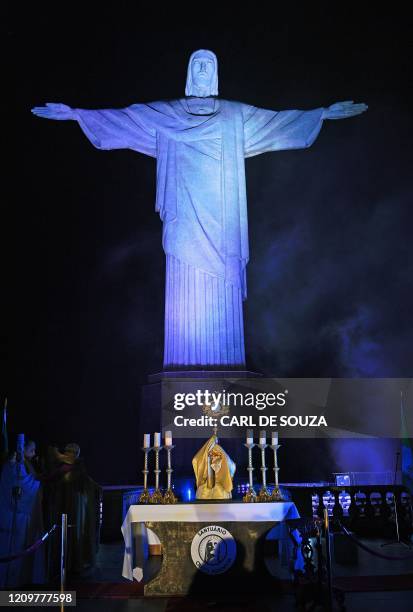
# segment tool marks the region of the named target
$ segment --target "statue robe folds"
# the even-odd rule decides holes
[[[249,258],[245,166],[244,158],[271,151],[305,148],[313,143],[322,125],[322,108],[309,111],[271,111],[236,102],[215,98],[215,110],[210,114],[192,114],[185,99],[138,104],[123,109],[91,110],[76,109],[77,119],[82,129],[94,146],[104,150],[126,148],[157,158],[157,183],[156,208],[163,222],[163,246],[166,256],[166,281],[164,368],[205,367],[243,368],[245,360],[242,302],[246,297],[246,266]]]

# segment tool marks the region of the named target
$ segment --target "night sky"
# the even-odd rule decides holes
[[[218,55],[220,96],[272,109],[310,109],[349,99],[369,104],[369,112],[350,120],[325,122],[320,136],[310,149],[261,155],[246,161],[251,259],[248,269],[248,300],[245,305],[247,366],[273,377],[407,377],[413,375],[413,262],[412,95],[411,88],[413,27],[404,14],[343,12],[339,19],[332,11],[314,7],[306,14],[297,4],[287,13],[276,10],[277,20],[260,10],[257,18],[246,12],[244,18],[206,16],[190,19],[191,7],[182,22],[177,15],[148,14],[131,1],[110,9],[103,5],[92,15],[73,5],[23,10],[3,25],[3,40],[12,62],[14,119],[7,113],[2,124],[12,129],[17,164],[11,204],[4,207],[2,237],[9,281],[4,297],[10,312],[2,320],[8,348],[0,386],[1,397],[9,396],[9,429],[35,438],[40,445],[78,441],[92,476],[104,483],[136,482],[139,467],[137,428],[141,389],[148,375],[162,369],[164,265],[160,220],[154,210],[156,161],[129,150],[105,152],[94,149],[75,122],[44,121],[31,115],[30,108],[51,101],[82,108],[108,108],[183,96],[189,55],[196,48],[210,48]]]

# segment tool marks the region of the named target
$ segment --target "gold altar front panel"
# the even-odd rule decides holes
[[[278,581],[268,573],[264,561],[264,549],[265,537],[269,530],[274,527],[274,522],[220,522],[215,523],[230,532],[236,542],[237,552],[234,564],[225,573],[210,575],[204,573],[195,566],[191,556],[191,544],[198,531],[212,523],[149,521],[144,524],[159,537],[162,547],[163,558],[160,571],[153,579],[144,586],[145,596],[159,596],[184,595],[202,593],[214,596],[214,592],[219,593],[238,593],[257,592],[257,581],[263,585],[271,585],[273,589]]]

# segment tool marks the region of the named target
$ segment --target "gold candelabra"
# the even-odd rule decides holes
[[[155,477],[155,489],[150,498],[150,504],[158,504],[163,502],[163,496],[161,491],[159,487],[159,476],[161,472],[159,468],[159,456],[160,450],[164,447],[160,446],[155,446],[151,448],[155,451],[155,471],[154,469]]]
[[[144,488],[139,498],[139,503],[145,504],[150,502],[151,495],[147,487],[148,473],[149,475],[148,464],[148,455],[151,449],[147,447],[143,447],[142,449],[144,453],[144,469],[142,470],[144,477]]]
[[[266,479],[266,473],[267,469],[265,461],[265,449],[269,446],[265,443],[261,443],[258,445],[261,451],[261,464],[262,484],[261,488],[258,494],[257,501],[262,502],[267,502],[271,500],[271,496],[267,488]]]
[[[167,504],[175,504],[178,500],[174,493],[172,489],[172,476],[173,470],[171,466],[171,452],[175,445],[167,445],[163,448],[165,448],[167,452],[167,467],[166,471],[167,475],[167,489],[163,497],[162,503]]]
[[[243,498],[243,502],[252,503],[257,501],[257,496],[253,486],[253,474],[254,468],[252,462],[252,450],[254,446],[256,446],[253,442],[248,444],[248,442],[244,444],[248,450],[248,465],[247,469],[249,478],[249,486],[247,491]]]

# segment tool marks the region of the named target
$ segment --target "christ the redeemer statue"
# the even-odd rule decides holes
[[[75,120],[95,147],[105,150],[126,148],[157,158],[156,208],[163,222],[163,246],[166,256],[164,369],[192,368],[245,368],[244,336],[242,303],[246,296],[246,267],[249,260],[245,171],[244,159],[270,151],[307,148],[315,141],[324,119],[342,119],[356,115],[366,110],[367,106],[349,101],[307,111],[292,110],[282,111],[266,110],[242,103],[218,98],[218,68],[216,54],[206,50],[198,50],[191,55],[188,68],[185,97],[176,100],[137,104],[121,109],[85,110],[52,103],[31,110],[36,116],[58,120]]]

